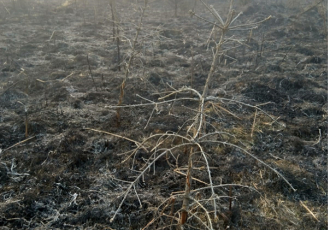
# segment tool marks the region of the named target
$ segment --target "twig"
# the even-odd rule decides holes
[[[260,21],[253,23],[239,25],[231,27],[228,28],[231,30],[236,28],[245,27],[252,26],[260,24],[272,18],[271,14],[270,16],[269,16],[266,18]]]
[[[308,211],[317,222],[319,222],[319,221],[313,212],[300,200],[300,204]]]
[[[197,205],[201,207],[204,211],[208,221],[209,225],[208,229],[213,229],[213,227],[211,219],[209,215],[209,213],[205,207],[197,200],[192,197],[189,198],[192,199],[196,204],[197,202]],[[203,220],[202,223],[204,223]],[[216,214],[215,215],[216,217]]]
[[[321,129],[319,129],[319,136],[318,140],[312,145],[316,145],[320,143],[322,135]]]
[[[157,106],[156,104],[152,111],[146,124],[144,128],[145,129],[146,129],[150,121],[155,110],[157,110]]]
[[[251,189],[259,193],[257,190],[249,186],[242,185],[236,184],[221,184],[219,185],[214,185],[213,188],[225,187],[229,186],[227,187],[230,187],[234,186],[239,187]],[[211,189],[210,185],[209,187],[203,187],[190,191],[193,192],[197,192],[202,190]]]
[[[4,152],[9,150],[10,149],[15,147],[28,141],[36,137],[37,136],[33,136],[33,137],[28,138],[13,145],[2,151],[3,154]]]
[[[202,142],[212,143],[216,143],[231,146],[237,148],[245,153],[265,166],[270,169],[274,172],[287,183],[294,192],[298,191],[288,182],[288,181],[282,174],[275,169],[273,168],[269,165],[252,154],[246,150],[234,144],[227,142],[217,141],[207,140]]]
[[[66,78],[61,79],[61,81],[63,81],[72,76],[75,72],[71,72],[70,74],[65,77]]]
[[[235,115],[235,114],[228,110],[219,105],[212,103],[212,106],[217,107],[217,108],[222,110],[226,112],[236,118],[240,120],[243,120],[241,118]]]
[[[56,31],[54,30],[51,35],[48,41],[51,41]]]
[[[145,168],[136,178],[130,185],[127,189],[125,193],[123,194],[123,198],[117,209],[114,214],[114,215],[110,220],[111,224],[115,219],[115,218],[120,210],[124,202],[125,201],[128,194],[133,187],[150,167],[158,160],[167,153],[170,149],[166,149],[155,158],[151,163],[147,164]],[[183,145],[175,146],[172,148],[171,149],[179,148],[180,147],[188,145],[186,144],[181,144]]]
[[[257,113],[257,111],[256,109],[254,116],[254,118],[251,130],[251,134],[250,135],[252,139],[253,136],[255,125]]]
[[[179,99],[175,99],[159,102],[145,103],[129,105],[113,106],[106,106],[103,108],[132,108],[144,106],[153,106],[157,105],[170,103],[176,101],[182,101],[186,100],[195,101],[200,101],[196,98],[177,98]]]
[[[13,87],[18,83],[24,80],[25,79],[20,79],[22,80],[18,80],[18,81],[14,83],[2,92],[0,95],[1,96],[7,91]]]
[[[281,126],[285,126],[277,121],[279,119],[275,119],[269,114],[265,111],[258,107],[260,105],[256,106],[252,105],[239,101],[233,99],[221,98],[216,97],[212,96],[209,96],[205,99],[208,101],[220,101],[224,100],[222,101],[234,102],[248,107],[255,108],[255,109],[260,111],[270,118],[279,125]],[[262,105],[268,104],[268,102],[263,104]],[[270,101],[269,103],[271,103]]]
[[[192,177],[192,180],[194,180],[203,184],[208,185],[210,185],[205,182],[196,178]],[[188,175],[182,172],[178,170],[180,169],[176,169],[173,171],[181,175],[186,176]]]
[[[157,209],[161,209],[159,208],[163,205],[165,206],[163,207],[161,212],[159,216],[152,219],[142,230],[145,230],[152,224],[157,220],[163,215],[164,215],[164,212],[166,208],[167,207],[171,204],[173,205],[176,199],[174,199],[176,198],[172,196],[168,198],[159,205]],[[170,217],[174,218],[172,213],[172,216]],[[165,204],[167,205],[164,205]]]
[[[97,92],[97,88],[93,75],[92,74],[91,67],[89,62],[88,53],[87,55],[87,61],[89,69],[89,73],[93,81],[94,86]]]
[[[133,188],[139,202],[140,206],[140,208],[142,208],[142,204],[136,190],[135,185],[133,185]]]
[[[6,6],[4,4],[2,0],[1,2],[2,4],[5,9],[10,16],[10,13]]]
[[[186,223],[188,218],[189,207],[190,199],[190,194],[192,178],[191,174],[192,172],[192,161],[193,151],[193,147],[191,147],[188,159],[188,167],[186,177],[185,189],[184,198],[182,204],[181,213],[181,217],[180,224],[182,225]]]
[[[303,14],[309,11],[315,7],[322,2],[323,2],[323,0],[319,0],[319,1],[316,0],[314,4],[309,7],[306,8],[301,12],[294,17],[298,18]]]
[[[141,143],[138,142],[129,138],[123,136],[108,132],[100,130],[88,128],[83,128],[86,130],[90,130],[96,132],[102,133],[110,135],[124,139],[134,143],[138,146],[141,146]]]

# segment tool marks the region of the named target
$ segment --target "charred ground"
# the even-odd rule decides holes
[[[131,181],[136,174],[131,168],[131,161],[120,163],[128,156],[120,154],[135,148],[131,141],[86,129],[90,128],[109,132],[139,141],[152,134],[170,132],[184,132],[184,124],[195,115],[196,102],[179,102],[161,105],[150,119],[153,107],[122,108],[120,126],[116,118],[116,110],[108,106],[117,105],[124,73],[124,64],[120,72],[117,68],[117,48],[114,40],[108,1],[79,1],[61,5],[57,2],[18,1],[16,5],[4,0],[0,12],[0,196],[0,225],[13,229],[140,229],[161,212],[158,207],[175,192],[184,191],[185,177],[179,172],[184,172],[187,157],[182,153],[176,162],[164,158],[156,163],[156,174],[150,171],[136,188],[142,203],[141,209],[135,193],[130,193],[114,223],[109,222],[120,202],[126,184],[117,180]],[[241,184],[255,189],[236,187],[216,190],[221,195],[234,197],[235,202],[229,211],[229,199],[225,197],[218,217],[221,223],[234,229],[327,229],[327,209],[328,95],[328,68],[326,24],[327,6],[323,3],[304,12],[313,3],[291,7],[287,4],[258,2],[254,4],[238,5],[234,9],[245,12],[238,20],[242,22],[259,21],[272,15],[270,19],[251,31],[233,31],[230,35],[239,40],[225,49],[217,67],[209,95],[225,99],[219,109],[210,106],[206,113],[210,116],[208,129],[218,129],[235,136],[233,142],[243,147],[282,173],[297,191],[295,192],[272,172],[236,148],[206,144],[214,184]],[[125,105],[145,103],[141,97],[154,101],[174,89],[187,86],[202,92],[212,60],[213,42],[206,44],[213,26],[190,16],[183,6],[175,19],[170,5],[162,6],[155,0],[149,5],[138,42],[138,54],[134,60],[126,86],[124,100]],[[128,59],[140,14],[139,3],[119,3],[116,8],[120,17],[121,57],[123,64]],[[140,151],[135,156],[135,171],[149,157],[146,152]],[[275,118],[276,122],[260,113],[235,101],[258,106]],[[195,167],[201,167],[192,175],[203,181],[208,181],[202,165],[197,162]],[[170,218],[163,217],[149,227],[153,229],[171,224]],[[195,12],[207,17],[208,12],[198,3]],[[227,4],[214,5],[221,12],[227,10]],[[174,206],[175,212],[181,208],[179,200]],[[203,185],[194,180],[193,189]],[[164,208],[164,213],[169,214],[171,208]],[[181,141],[173,139],[170,145]]]

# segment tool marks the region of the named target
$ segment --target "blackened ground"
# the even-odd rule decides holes
[[[160,105],[152,114],[153,106],[138,107],[121,109],[120,127],[116,118],[116,110],[110,107],[118,103],[121,85],[140,14],[140,3],[125,1],[117,5],[120,22],[122,70],[117,69],[117,43],[113,39],[110,7],[107,1],[70,1],[62,5],[57,1],[14,1],[4,0],[0,10],[0,223],[6,229],[141,229],[162,212],[167,214],[150,225],[150,229],[162,228],[171,229],[171,207],[160,206],[168,197],[185,189],[184,171],[187,166],[187,155],[173,152],[178,158],[163,158],[155,163],[156,172],[150,170],[135,188],[142,203],[142,208],[134,192],[129,193],[114,222],[110,223],[128,184],[121,181],[132,181],[151,155],[142,149],[136,153],[133,171],[132,158],[122,163],[128,155],[121,155],[137,146],[125,139],[86,129],[101,130],[130,138],[140,142],[151,134],[178,132],[184,135],[199,106],[194,100]],[[232,195],[235,201],[229,211],[229,198],[221,198],[218,216],[221,230],[228,226],[233,229],[327,229],[328,180],[327,176],[328,90],[327,21],[327,7],[325,2],[300,15],[311,3],[304,1],[294,4],[265,2],[234,6],[235,10],[245,12],[237,19],[236,24],[259,21],[273,16],[254,30],[229,32],[228,37],[237,41],[224,46],[210,90],[210,95],[225,99],[215,105],[208,104],[205,132],[220,131],[230,133],[221,138],[243,147],[282,173],[297,191],[295,192],[277,175],[236,148],[207,143],[203,146],[207,154],[214,184],[237,184],[251,187],[216,188],[218,196]],[[186,8],[181,4],[177,19],[170,5],[161,6],[159,2],[155,1],[149,4],[138,41],[137,55],[131,67],[123,101],[125,105],[147,103],[142,97],[154,101],[174,89],[186,86],[202,91],[212,60],[212,53],[218,33],[207,43],[213,25],[191,17]],[[209,182],[203,161],[195,158],[193,177],[200,179],[192,183],[193,190],[205,186],[200,181]],[[195,13],[213,20],[199,2]],[[229,6],[224,3],[213,3],[223,16]],[[258,106],[272,116],[273,120],[261,112],[237,102]],[[178,196],[172,207],[175,213],[181,208],[182,197]],[[166,143],[170,146],[181,144],[182,139],[172,139]],[[167,98],[193,97],[190,93]],[[204,227],[191,220],[191,225],[199,229]],[[202,198],[209,197],[209,191],[199,194]],[[194,229],[188,224],[185,229]],[[28,119],[26,136],[26,114]]]

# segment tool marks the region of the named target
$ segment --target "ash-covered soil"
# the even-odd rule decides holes
[[[149,3],[137,43],[135,57],[130,67],[122,105],[135,105],[149,103],[149,105],[121,108],[119,122],[114,106],[118,104],[121,88],[141,13],[142,1],[124,1],[116,3],[120,41],[121,70],[118,70],[117,41],[114,37],[110,1],[16,1],[3,0],[0,6],[0,221],[1,229],[143,229],[177,229],[188,162],[186,148],[174,148],[185,142],[179,138],[161,138],[161,134],[179,134],[185,136],[198,110],[198,102],[191,100],[178,100],[173,103],[151,104],[176,89],[186,86],[202,92],[212,61],[215,44],[220,34],[217,30],[210,36],[213,26],[195,17],[190,17],[187,6],[180,5],[176,18],[170,5],[155,0]],[[223,132],[219,136],[202,143],[208,162],[218,200],[218,210],[216,215],[210,211],[211,220],[217,229],[328,229],[328,180],[327,176],[328,128],[328,110],[327,1],[313,7],[312,1],[303,1],[299,4],[267,1],[253,2],[245,5],[234,1],[234,10],[243,12],[234,25],[253,23],[271,17],[254,29],[230,31],[217,64],[209,95],[220,100],[206,105],[204,133]],[[196,190],[210,185],[204,158],[195,156],[193,166],[192,197],[202,202],[210,196],[209,190]],[[173,151],[156,161],[128,194],[120,209],[116,212],[129,185],[154,157],[153,150],[173,147]],[[203,208],[192,205],[188,220],[182,229],[206,229],[207,218]],[[296,191],[292,190],[284,180],[264,165],[248,155],[244,149],[281,173]],[[209,12],[198,1],[195,8],[196,14],[214,21]],[[213,1],[214,6],[223,17],[228,10],[228,3]],[[152,135],[160,136],[146,142],[146,148],[132,153],[136,146]],[[165,99],[196,98],[192,93],[178,93]],[[220,139],[232,145],[212,143]],[[208,211],[211,203],[203,205]],[[114,221],[109,221],[116,214]]]

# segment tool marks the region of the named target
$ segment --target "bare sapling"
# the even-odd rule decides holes
[[[231,190],[225,198],[230,201],[227,207],[232,210],[232,188],[242,187],[256,190],[247,186],[236,184],[215,184],[211,171],[212,167],[209,162],[209,146],[223,146],[235,148],[271,170],[286,182],[291,189],[295,190],[280,172],[255,156],[243,147],[231,142],[231,138],[236,139],[236,135],[222,131],[215,127],[208,130],[205,126],[211,126],[208,120],[211,116],[207,114],[206,108],[212,106],[229,114],[237,119],[239,117],[225,109],[221,103],[235,103],[252,109],[257,112],[262,113],[275,123],[278,121],[259,107],[230,99],[209,96],[209,91],[220,56],[223,52],[223,46],[230,42],[237,42],[232,36],[228,38],[227,33],[235,29],[243,29],[250,30],[271,17],[254,23],[238,25],[233,24],[242,13],[236,13],[232,8],[233,1],[230,1],[229,9],[224,21],[213,6],[207,5],[203,0],[199,0],[215,19],[215,23],[209,19],[202,17],[191,11],[191,15],[212,24],[220,33],[215,46],[211,65],[202,92],[187,86],[177,89],[169,85],[173,91],[168,93],[154,101],[136,95],[147,102],[145,103],[130,105],[122,105],[125,85],[127,80],[131,63],[134,56],[135,46],[140,29],[144,11],[146,7],[146,0],[132,48],[132,52],[126,69],[125,78],[121,86],[119,105],[107,107],[117,109],[117,119],[121,108],[128,108],[132,109],[144,106],[154,107],[149,117],[153,116],[153,111],[163,105],[168,105],[174,102],[191,101],[199,104],[195,108],[190,108],[194,116],[183,124],[177,132],[167,132],[152,134],[141,141],[133,140],[120,135],[99,130],[88,129],[110,135],[127,140],[135,144],[135,148],[119,155],[124,156],[121,164],[130,162],[132,171],[139,174],[130,181],[125,181],[128,185],[121,197],[121,201],[111,219],[111,223],[115,220],[129,194],[133,193],[142,205],[135,186],[143,179],[145,174],[150,171],[157,172],[155,163],[164,157],[175,173],[185,176],[184,191],[175,192],[159,206],[153,219],[143,229],[149,228],[164,216],[170,219],[170,223],[160,222],[169,226],[175,226],[179,229],[189,228],[190,223],[196,223],[203,229],[219,229],[219,218],[226,217],[220,210],[224,197],[217,193],[217,189],[226,187]],[[135,170],[136,155],[140,150],[148,155],[140,169]],[[206,181],[194,176],[197,171],[205,176]],[[203,185],[194,190],[192,186],[193,181]],[[174,204],[181,202],[181,208],[175,211]],[[177,160],[184,157],[184,165]],[[200,191],[207,191],[202,198]],[[177,163],[172,164],[169,160],[170,158]],[[179,97],[179,95],[190,95],[185,97]],[[203,167],[197,164],[202,161]],[[168,99],[174,95],[175,99]],[[217,112],[218,117],[222,115]]]
[[[177,17],[178,5],[178,4],[180,0],[169,0],[169,2],[173,5],[174,11],[174,16]]]
[[[116,9],[114,0],[110,0],[109,4],[110,4],[112,20],[113,39],[113,41],[116,41],[117,51],[117,65],[118,71],[121,71],[121,63],[120,46],[120,41],[119,23],[119,17],[118,17]]]
[[[205,101],[207,97],[209,89],[214,73],[219,56],[222,46],[226,40],[225,37],[226,34],[231,28],[232,23],[239,17],[241,13],[235,16],[235,12],[232,9],[232,2],[231,0],[228,13],[225,22],[220,15],[212,6],[208,6],[203,0],[200,0],[201,2],[213,16],[216,19],[217,23],[212,23],[216,27],[220,29],[220,37],[216,45],[214,54],[213,55],[213,59],[204,87],[202,94],[200,98],[199,106],[199,110],[193,125],[192,124],[188,130],[192,129],[193,133],[192,138],[194,140],[202,135],[202,128],[205,124],[204,123],[204,119]],[[190,198],[190,191],[191,171],[192,167],[188,167],[185,193],[182,207],[181,220],[181,224],[185,223],[187,219],[189,202]],[[216,219],[217,212],[216,207],[215,199],[213,200],[214,210],[214,218]],[[191,11],[191,15],[199,18],[205,21],[209,21],[195,14],[196,13]],[[188,165],[192,160],[192,150],[189,155]],[[214,191],[212,187],[212,180],[210,180],[212,196],[215,196]],[[251,26],[249,25],[244,25],[242,26]]]
[[[144,0],[144,5],[142,9],[141,10],[141,14],[138,26],[137,27],[136,32],[132,46],[132,48],[130,56],[128,61],[126,65],[125,72],[125,77],[120,87],[120,94],[118,104],[118,106],[122,105],[123,100],[124,96],[124,92],[127,80],[129,75],[132,62],[136,54],[136,47],[138,40],[139,35],[142,27],[142,23],[144,16],[146,10],[148,5],[148,0]],[[117,125],[119,128],[120,124],[120,108],[117,108],[116,115],[117,121]]]

